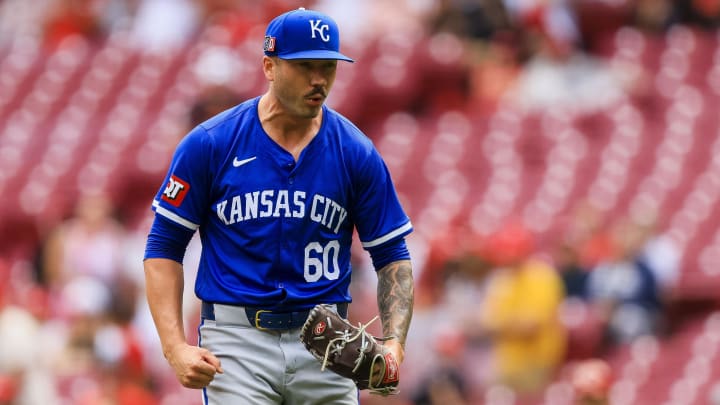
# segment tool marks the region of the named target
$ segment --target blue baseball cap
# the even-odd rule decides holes
[[[282,59],[331,59],[352,62],[355,61],[339,52],[339,46],[340,42],[338,26],[332,18],[320,12],[300,8],[280,15],[273,19],[267,27],[264,42],[264,53],[268,56],[276,56]]]

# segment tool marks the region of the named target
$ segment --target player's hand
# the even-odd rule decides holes
[[[393,354],[398,364],[400,364],[403,362],[405,353],[403,347],[397,338],[393,338],[384,342],[383,345],[385,347]]]
[[[396,361],[398,366],[401,364],[404,359],[404,349],[396,337],[382,342],[383,346],[390,352]],[[383,376],[382,364],[378,363],[373,371],[373,376],[375,377],[374,384],[380,384],[381,380]]]
[[[169,353],[168,361],[174,370],[179,381],[184,387],[197,389],[206,387],[214,378],[216,373],[223,373],[220,361],[216,356],[206,349],[186,344],[176,345]]]

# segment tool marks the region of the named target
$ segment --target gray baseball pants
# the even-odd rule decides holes
[[[321,371],[320,362],[309,353],[299,339],[300,328],[278,331],[258,329],[251,325],[243,308],[239,307],[215,304],[215,320],[203,319],[199,329],[199,345],[207,349],[220,359],[224,373],[217,374],[209,386],[203,389],[203,405],[242,405],[246,404],[271,405],[357,405],[359,396],[354,382],[329,370]]]

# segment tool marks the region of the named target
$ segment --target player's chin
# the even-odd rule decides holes
[[[318,106],[312,105],[306,105],[304,109],[303,107],[301,114],[300,115],[305,118],[313,118],[317,117],[320,113],[322,107],[322,103],[321,102]]]

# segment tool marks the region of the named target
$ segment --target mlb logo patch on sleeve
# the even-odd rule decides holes
[[[179,178],[174,175],[171,175],[162,196],[162,200],[163,200],[176,207],[179,207],[187,193],[190,187],[190,185],[185,181]]]

